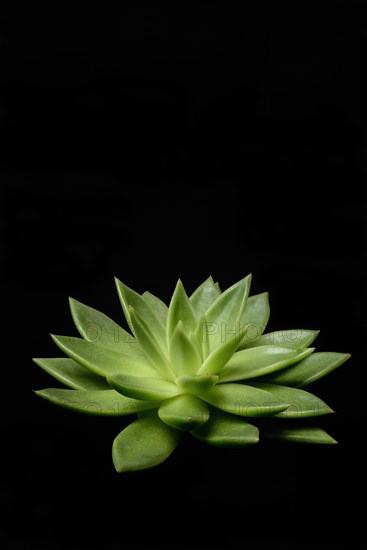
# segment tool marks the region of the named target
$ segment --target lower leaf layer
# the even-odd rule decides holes
[[[211,390],[202,395],[202,399],[217,408],[226,412],[240,416],[272,416],[285,410],[289,405],[265,390],[241,384],[225,383],[227,384],[218,384]]]
[[[172,427],[181,430],[191,430],[206,423],[208,421],[210,414],[209,406],[202,400],[192,395],[184,394],[164,400],[161,404],[158,410],[158,414],[161,420]]]
[[[249,423],[244,420],[217,410],[212,410],[210,418],[203,426],[197,428],[191,432],[194,437],[210,445],[222,447],[242,447],[259,442],[259,432],[258,428]]]
[[[121,472],[141,470],[153,467],[161,463],[168,458],[178,445],[180,438],[181,432],[170,427],[160,420],[156,411],[143,415],[128,426],[115,438],[112,448],[112,457],[115,468],[117,472]]]
[[[90,391],[82,390],[75,390],[52,388],[47,389],[35,391],[35,393],[46,400],[55,404],[80,413],[91,415],[114,416],[122,416],[136,413],[140,411],[147,410],[157,406],[154,402],[146,401],[142,401],[126,397],[113,390]]]
[[[338,442],[333,438],[324,430],[318,427],[294,427],[296,428],[289,427],[279,428],[275,427],[269,430],[261,430],[261,437],[268,439],[287,441],[294,443],[324,444],[335,444]]]

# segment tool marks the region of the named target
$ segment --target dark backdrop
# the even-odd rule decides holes
[[[154,546],[283,548],[333,545],[342,540],[355,549],[363,533],[362,516],[364,492],[365,372],[361,354],[364,336],[364,288],[366,145],[365,27],[360,2],[336,2],[330,9],[296,5],[290,10],[260,6],[256,9],[218,2],[198,2],[168,7],[145,2],[119,9],[104,6],[23,8],[3,20],[1,51],[1,82],[2,300],[5,304],[2,355],[3,408],[6,420],[4,501],[7,509],[3,533],[11,548],[129,548]],[[352,359],[329,377],[312,386],[338,413],[320,422],[340,443],[326,448],[268,444],[241,451],[214,450],[188,438],[167,462],[150,471],[120,476],[114,472],[110,454],[112,439],[128,421],[123,418],[101,419],[74,415],[37,399],[29,390],[57,385],[31,361],[31,357],[59,355],[47,333],[74,334],[66,297],[70,295],[123,322],[113,279],[114,274],[140,292],[148,289],[168,300],[179,276],[189,292],[211,273],[225,288],[252,271],[254,293],[269,290],[272,310],[270,328],[321,328],[316,350],[352,352]]]

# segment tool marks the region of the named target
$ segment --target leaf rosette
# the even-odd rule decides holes
[[[334,412],[325,402],[303,388],[334,370],[350,357],[348,353],[317,352],[311,347],[319,331],[304,329],[264,332],[271,314],[267,292],[250,296],[251,274],[222,292],[218,284],[210,276],[189,297],[180,279],[168,305],[150,292],[139,294],[116,278],[117,290],[129,331],[124,329],[103,313],[70,298],[71,314],[81,337],[51,336],[65,356],[58,358],[36,358],[34,362],[66,387],[37,390],[36,394],[50,402],[84,414],[109,416],[136,415],[135,419],[116,436],[112,448],[113,463],[118,472],[146,469],[158,465],[170,456],[177,446],[184,431],[188,431],[198,440],[214,446],[241,447],[257,443],[260,437],[295,442],[332,444],[336,441],[322,428],[304,424],[304,420]],[[264,417],[272,417],[271,429],[260,430],[255,423]],[[299,419],[297,423],[286,424],[283,419]]]

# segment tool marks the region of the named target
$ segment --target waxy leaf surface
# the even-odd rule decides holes
[[[309,347],[311,343],[315,340],[319,333],[317,330],[301,329],[289,329],[287,330],[277,331],[264,334],[258,338],[251,338],[251,332],[249,331],[240,347],[244,349],[261,346],[272,345],[284,348],[288,348],[297,349]]]
[[[202,396],[205,401],[223,411],[240,416],[266,416],[276,414],[284,410],[288,407],[288,403],[284,403],[265,390],[245,385],[227,383],[229,384],[218,384]]]
[[[221,447],[242,447],[259,442],[259,432],[258,428],[249,423],[242,418],[239,418],[231,414],[227,414],[221,411],[212,410],[208,421],[202,426],[195,429],[191,432],[195,437],[211,445]]]
[[[295,350],[288,348],[282,348],[274,346],[260,346],[262,347],[242,350],[235,353],[219,374],[219,378],[220,382],[225,382],[243,380],[262,376],[286,367],[293,364],[312,353],[313,348]]]
[[[122,394],[136,399],[147,400],[161,400],[182,393],[182,390],[175,384],[164,379],[157,378],[139,377],[118,374],[107,378],[108,383],[115,389]]]
[[[164,400],[161,404],[158,410],[158,414],[162,421],[174,428],[181,430],[190,430],[207,422],[209,418],[210,414],[209,406],[202,400],[192,395],[183,394],[173,398]]]
[[[198,318],[205,313],[218,297],[221,293],[217,286],[214,282],[212,277],[209,277],[196,289],[190,297],[190,300],[194,310],[197,317]]]
[[[289,407],[284,411],[277,414],[277,417],[291,418],[308,417],[318,416],[332,413],[333,411],[326,403],[314,395],[306,391],[290,387],[282,386],[275,384],[270,384],[258,383],[256,384],[250,384],[254,387],[266,390],[270,393],[277,399],[289,403]]]
[[[252,341],[258,339],[264,331],[268,322],[270,314],[269,296],[267,292],[266,292],[248,297],[245,308],[240,321],[241,326],[249,326],[248,330],[242,342],[237,349],[243,349],[248,341]]]
[[[118,472],[133,471],[140,470],[153,467],[161,463],[168,458],[178,445],[182,433],[170,427],[159,419],[156,413],[153,415],[150,414],[144,415],[133,422],[128,426],[115,438],[112,448],[112,457],[115,468]]]
[[[109,416],[120,416],[139,413],[138,412],[150,409],[156,406],[154,402],[137,400],[126,397],[120,394],[113,389],[92,391],[49,388],[50,389],[38,390],[35,393],[46,400],[53,403],[83,414]]]
[[[149,327],[154,336],[155,339],[163,350],[166,350],[166,334],[165,327],[160,318],[156,315],[148,301],[139,294],[127,286],[116,278],[115,280],[118,293],[120,300],[126,319],[129,324],[132,331],[134,332],[134,329],[132,321],[130,317],[130,307],[132,307],[136,312],[145,322]]]
[[[103,376],[107,376],[118,373],[124,373],[134,375],[155,377],[156,371],[150,364],[145,357],[134,355],[123,355],[115,350],[96,343],[89,342],[83,339],[73,337],[52,335],[53,339],[59,348],[71,358],[96,374]]]
[[[104,378],[93,373],[89,370],[83,367],[72,359],[68,358],[34,358],[33,361],[56,379],[72,389],[93,390],[99,390],[110,389],[109,385]]]
[[[274,373],[266,377],[266,381],[269,382],[297,387],[304,387],[328,374],[341,365],[350,358],[350,354],[331,352],[314,352],[313,354],[307,357],[295,365],[280,372]]]
[[[76,300],[69,298],[69,302],[72,315],[75,324],[82,337],[87,340],[94,343],[99,343],[107,347],[110,347],[122,353],[142,355],[142,352],[135,338],[106,315],[93,308],[87,306]]]

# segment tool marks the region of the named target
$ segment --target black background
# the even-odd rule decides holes
[[[180,3],[170,7],[143,2],[117,9],[106,6],[25,8],[3,20],[1,48],[2,109],[1,116],[2,265],[3,335],[3,408],[6,419],[4,502],[7,510],[3,536],[12,548],[132,548],[149,546],[285,548],[322,547],[344,541],[356,549],[363,537],[365,400],[362,349],[364,338],[364,287],[366,148],[367,112],[365,74],[366,35],[361,2],[334,2],[332,9],[298,4],[290,10],[259,3],[257,9],[218,2]],[[312,389],[338,412],[320,422],[339,442],[339,446],[309,447],[260,443],[256,448],[234,452],[209,448],[187,437],[166,463],[152,470],[119,476],[113,469],[110,452],[112,440],[129,420],[77,416],[39,400],[29,390],[57,385],[30,358],[59,355],[47,333],[75,335],[66,300],[69,294],[124,323],[113,281],[114,274],[140,292],[148,289],[168,301],[178,276],[190,292],[211,273],[225,288],[250,272],[253,276],[252,293],[269,290],[272,310],[269,329],[298,328],[321,329],[316,350],[350,352],[352,359]]]

